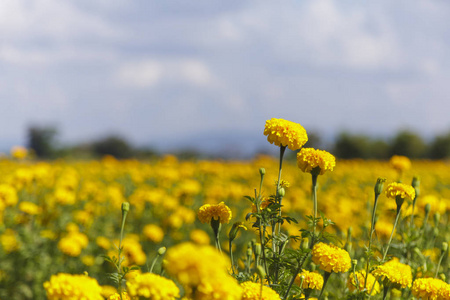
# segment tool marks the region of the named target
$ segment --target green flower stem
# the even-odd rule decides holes
[[[314,172],[312,172],[312,195],[314,215],[312,216],[314,217],[313,222],[313,235],[311,243],[313,244],[316,237],[316,230],[317,224],[316,220],[317,216],[317,182],[318,174]]]
[[[383,292],[383,300],[385,300],[389,290],[390,286],[388,285],[384,285]]]
[[[366,289],[369,271],[370,269],[370,256],[373,234],[375,230],[375,222],[376,212],[379,195],[380,194],[375,194],[375,198],[374,205],[372,213],[371,227],[370,232],[369,239],[368,252],[367,250],[368,255],[367,259],[366,272],[364,285],[364,289]],[[369,300],[370,298],[370,293],[369,295]]]
[[[439,271],[440,266],[445,255],[445,253],[443,250],[439,260],[436,270],[435,274],[435,278],[437,278]]]
[[[410,221],[410,228],[411,230],[414,226],[414,213],[416,201],[418,197],[417,198],[417,194],[416,194],[413,201],[412,206],[412,211]]]
[[[388,252],[390,245],[392,241],[393,235],[395,231],[401,212],[401,207],[397,209],[396,219],[395,220],[393,229],[390,236],[388,244],[383,256],[382,262],[384,262]]]
[[[281,179],[282,167],[283,158],[286,148],[286,146],[281,146],[280,149],[279,168],[278,178],[277,182],[276,193],[276,199],[279,200],[280,207],[279,210],[279,217],[281,217],[281,211],[282,197],[280,197],[279,192]],[[281,223],[278,223],[278,226],[277,235],[279,235],[281,230]]]
[[[121,257],[122,253],[122,247],[123,235],[126,219],[129,209],[129,203],[125,202],[126,203],[122,203],[122,219],[121,226],[119,243],[118,254],[117,271],[118,269],[118,281],[119,279],[118,286],[118,290],[120,297],[121,300],[122,300],[122,293],[123,289],[122,287],[123,283],[123,279],[121,267],[122,259]]]
[[[220,219],[219,217],[216,221],[214,218],[211,218],[211,223],[210,223],[214,233],[215,243],[216,249],[222,254],[219,238],[221,227]]]
[[[324,277],[324,281],[322,289],[318,298],[320,300],[321,297],[324,291],[327,284],[328,280],[330,277],[332,273],[330,272],[325,272]]]
[[[233,255],[232,244],[232,240],[229,240],[229,246],[230,256],[232,271],[233,274],[235,274],[235,268]]]

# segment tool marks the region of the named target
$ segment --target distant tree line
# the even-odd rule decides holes
[[[343,159],[359,158],[364,159],[388,159],[393,155],[403,155],[413,159],[450,159],[450,132],[434,137],[431,141],[427,142],[419,135],[411,131],[399,131],[392,139],[372,138],[366,135],[343,132],[338,135],[332,144],[324,147],[318,135],[313,133],[309,134],[309,142],[304,146],[328,150],[337,157]],[[38,158],[47,159],[53,159],[62,157],[69,158],[97,158],[106,155],[111,155],[119,159],[134,158],[151,158],[159,155],[154,149],[133,147],[126,139],[117,135],[110,135],[94,141],[72,146],[58,146],[56,140],[58,132],[55,127],[47,126],[41,127],[32,125],[28,130],[28,148],[32,149]],[[204,158],[211,157],[192,149],[180,149],[176,154],[182,159]]]

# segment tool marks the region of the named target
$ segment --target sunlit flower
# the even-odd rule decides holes
[[[47,299],[52,300],[69,300],[76,299],[97,300],[101,300],[105,299],[101,296],[102,288],[98,284],[96,280],[85,275],[74,275],[63,273],[59,273],[59,274],[51,276],[50,281],[46,281],[43,285],[47,293]]]
[[[179,297],[179,290],[173,281],[159,275],[151,273],[144,273],[137,276],[128,280],[126,284],[128,292],[131,297],[139,297],[139,299],[143,299],[160,300],[158,299],[174,300]]]
[[[162,228],[157,225],[153,224],[149,224],[143,227],[143,233],[147,239],[148,239],[154,243],[159,243],[163,240],[164,236],[164,232]]]
[[[303,281],[301,288],[304,289],[312,289],[321,290],[324,282],[322,275],[316,272],[310,272],[306,270],[303,270],[302,272],[298,274],[295,280],[295,283],[299,284]]]
[[[273,118],[266,121],[264,133],[267,137],[267,139],[271,144],[275,144],[277,146],[286,146],[290,149],[294,151],[301,148],[308,140],[306,131],[300,124],[285,120]]]
[[[401,288],[410,287],[412,282],[412,277],[411,268],[409,265],[403,264],[399,262],[398,258],[393,258],[393,259],[379,266],[372,272],[375,277],[380,277],[384,280],[389,282],[393,284],[393,286],[397,288]]]
[[[232,276],[224,273],[224,274],[218,276],[218,277],[211,280],[205,280],[196,288],[194,294],[193,292],[192,298],[196,300],[220,300],[224,299],[231,300],[241,300],[242,294],[243,289]]]
[[[222,255],[214,248],[210,246],[196,245],[192,243],[181,243],[167,250],[164,262],[164,267],[168,274],[174,277],[184,286],[189,286],[196,287],[205,280],[211,278],[215,278],[218,274],[227,272],[227,268],[230,266],[230,262],[226,257]]]
[[[389,162],[391,166],[395,169],[399,171],[403,171],[407,170],[411,168],[411,162],[409,158],[405,156],[395,155],[393,156],[392,156]]]
[[[394,182],[389,184],[386,189],[386,196],[390,198],[394,198],[395,199],[398,195],[402,198],[406,198],[407,197],[413,200],[415,196],[415,192],[414,188],[410,185],[399,183]]]
[[[13,148],[12,146],[11,153],[12,157],[16,158],[17,159],[23,159],[27,156],[28,152],[28,151],[25,147],[21,146],[14,146]]]
[[[16,232],[13,230],[8,228],[5,231],[0,237],[0,243],[5,252],[8,253],[16,251],[20,248],[20,245],[18,241],[16,236]]]
[[[351,260],[349,255],[347,251],[336,246],[331,244],[326,244],[321,242],[314,245],[312,252],[312,259],[315,264],[319,265],[320,269],[330,273],[331,272],[339,273],[340,272],[346,272],[350,269],[351,265]]]
[[[36,215],[40,213],[41,212],[41,208],[37,205],[31,202],[25,201],[19,203],[19,210],[29,215]]]
[[[214,218],[214,220],[220,220],[220,223],[225,224],[223,223],[227,223],[231,220],[232,214],[230,208],[222,202],[220,204],[214,205],[210,204],[206,204],[200,207],[198,213],[198,217],[201,222],[209,224],[210,223],[212,218]]]
[[[412,293],[415,297],[428,300],[434,299],[433,300],[437,299],[440,291],[446,287],[447,283],[439,279],[431,278],[417,278],[414,282],[412,286]]]
[[[360,292],[364,290],[364,286],[366,286],[367,291],[372,291],[371,295],[374,295],[380,292],[380,286],[376,279],[373,275],[369,273],[367,277],[367,284],[365,284],[366,273],[363,269],[362,271],[353,273],[350,273],[349,278],[347,282],[347,286],[350,291],[355,291],[357,288]],[[358,282],[356,282],[355,277],[356,275],[356,278]]]
[[[310,173],[313,169],[320,168],[320,175],[322,175],[327,171],[333,171],[336,164],[334,156],[328,152],[323,150],[318,150],[311,148],[302,148],[297,154],[297,164],[300,169],[304,172]]]
[[[123,292],[122,295],[121,295],[117,293],[115,293],[111,295],[106,299],[111,300],[131,300],[131,299],[127,292]]]
[[[191,241],[197,244],[204,245],[209,245],[210,241],[210,238],[208,234],[204,231],[199,229],[195,229],[191,231],[189,235]]]
[[[269,287],[264,285],[262,291],[262,298],[260,295],[260,291],[261,287],[259,283],[256,283],[248,281],[241,284],[243,288],[242,300],[257,300],[261,299],[266,300],[279,300],[281,299],[279,295],[273,290]]]

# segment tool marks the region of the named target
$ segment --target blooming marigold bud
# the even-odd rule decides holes
[[[383,189],[384,183],[386,180],[386,178],[379,177],[377,180],[376,184],[375,185],[375,193],[376,195],[380,195],[381,194]]]

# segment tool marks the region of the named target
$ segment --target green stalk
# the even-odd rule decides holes
[[[443,250],[439,260],[436,270],[435,274],[435,278],[437,278],[439,271],[440,266],[444,257],[445,253]]]
[[[229,243],[230,257],[232,269],[232,273],[235,274],[234,261],[233,255],[232,244],[232,240],[229,240]]]
[[[313,235],[312,239],[311,244],[313,244],[316,237],[316,230],[317,224],[316,220],[317,216],[317,180],[318,176],[317,172],[311,172],[312,176],[312,195],[314,215],[312,216],[314,217],[313,222]]]
[[[129,204],[128,202],[124,202],[121,209],[122,211],[122,219],[121,226],[119,243],[118,254],[118,259],[117,266],[119,282],[118,285],[118,290],[120,297],[121,300],[122,300],[122,289],[123,279],[121,267],[122,260],[121,256],[122,250],[122,244],[124,228],[126,220],[127,215],[129,210]]]
[[[281,146],[280,149],[279,168],[278,178],[277,182],[276,193],[276,199],[280,201],[279,202],[280,206],[281,206],[282,199],[279,195],[280,183],[281,179],[282,167],[283,158],[286,148],[286,146]],[[281,223],[278,223],[278,229],[277,234],[278,236],[281,230]],[[281,207],[279,209],[279,217],[281,217]]]
[[[371,251],[372,240],[374,231],[375,231],[374,226],[375,228],[375,222],[376,212],[379,195],[380,194],[375,194],[375,198],[374,205],[372,213],[371,227],[370,232],[368,250],[368,255],[367,259],[366,272],[364,285],[364,289],[366,289],[369,271],[370,269],[370,257],[369,255]],[[370,294],[368,295],[369,299],[370,299]],[[364,297],[365,299],[365,294]]]
[[[388,252],[390,245],[392,241],[393,235],[395,231],[396,227],[397,226],[401,211],[401,207],[397,209],[397,212],[395,221],[393,229],[391,233],[387,247],[384,253],[382,261],[384,262]]]
[[[325,272],[324,277],[324,281],[322,289],[318,298],[318,300],[320,300],[321,297],[324,291],[327,284],[328,280],[332,273],[328,272]]]

